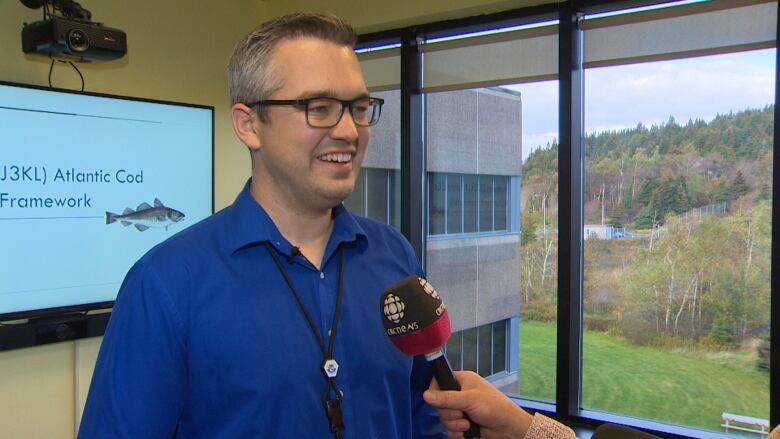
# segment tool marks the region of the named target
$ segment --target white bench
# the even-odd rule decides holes
[[[721,425],[728,433],[728,430],[736,430],[749,432],[758,434],[765,438],[769,432],[769,420],[723,412],[722,415],[723,424]]]

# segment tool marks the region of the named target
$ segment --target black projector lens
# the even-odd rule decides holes
[[[67,43],[70,50],[74,52],[82,52],[86,51],[89,47],[89,39],[87,35],[83,30],[79,29],[72,29],[68,34],[67,39]]]

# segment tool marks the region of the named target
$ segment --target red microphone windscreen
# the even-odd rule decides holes
[[[433,287],[425,280],[416,276],[409,276],[391,287],[382,294],[380,301],[380,309],[384,318],[382,319],[386,333],[398,349],[408,355],[414,356],[433,352],[442,347],[450,337],[451,331],[450,323],[447,311],[440,297]]]

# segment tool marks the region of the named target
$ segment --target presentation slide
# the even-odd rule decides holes
[[[0,317],[28,311],[113,301],[125,275],[134,262],[153,246],[212,213],[213,181],[213,108],[188,106],[55,91],[0,84],[0,244]]]

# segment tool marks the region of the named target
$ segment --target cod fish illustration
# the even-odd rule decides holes
[[[181,212],[164,205],[159,199],[155,198],[153,207],[145,202],[139,205],[136,210],[127,207],[122,214],[118,214],[106,211],[106,224],[111,224],[118,221],[124,226],[132,225],[139,231],[143,232],[151,227],[168,229],[169,226],[184,219],[185,215]]]

